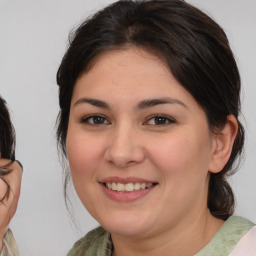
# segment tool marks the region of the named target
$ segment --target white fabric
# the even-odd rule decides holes
[[[254,226],[241,238],[235,247],[229,255],[230,256],[256,256],[256,226]]]

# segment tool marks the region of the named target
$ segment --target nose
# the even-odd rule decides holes
[[[107,161],[112,164],[119,168],[124,168],[141,163],[145,158],[145,153],[142,145],[141,145],[138,132],[131,128],[124,128],[120,127],[112,132],[112,136],[109,137],[109,141],[108,146],[105,152],[105,156]]]

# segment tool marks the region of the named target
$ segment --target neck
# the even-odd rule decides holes
[[[159,232],[158,234],[150,235],[142,237],[125,237],[113,234],[112,233],[112,237],[114,248],[112,256],[134,256],[132,255],[141,256],[150,256],[157,255],[168,256],[172,255],[179,256],[190,256],[195,254],[201,250],[213,237],[222,225],[223,225],[224,221],[216,218],[211,215],[207,208],[205,212],[200,215],[192,221],[190,220],[175,226],[173,229]]]

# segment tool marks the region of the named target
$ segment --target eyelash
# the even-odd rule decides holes
[[[143,124],[146,124],[156,126],[164,126],[169,125],[176,122],[175,121],[175,120],[169,117],[168,117],[165,115],[157,114],[159,115],[156,115],[149,117],[145,123]],[[150,121],[153,120],[154,122],[154,124],[149,124],[149,120]],[[159,122],[160,121],[161,122],[157,124],[156,123],[156,122],[157,118]],[[165,123],[161,123],[162,121]]]
[[[111,123],[103,116],[101,115],[91,115],[87,117],[86,117],[81,120],[81,123],[85,123],[91,125],[106,125]],[[95,122],[97,120],[97,118],[99,122],[99,119],[103,120],[103,123],[92,123]],[[90,122],[91,119],[94,122]],[[104,122],[108,121],[107,122],[107,123]]]
[[[167,115],[163,115],[157,114],[159,115],[154,115],[148,118],[143,124],[144,125],[161,126],[165,126],[170,124],[175,123],[175,120],[171,118],[166,116]],[[81,120],[81,123],[85,123],[91,125],[107,125],[111,123],[103,116],[101,115],[91,115],[87,117],[86,117]],[[152,124],[148,123],[152,120],[153,120],[154,124]],[[158,124],[156,123],[158,122]],[[158,118],[158,121],[157,120]],[[91,121],[93,122],[90,122]]]

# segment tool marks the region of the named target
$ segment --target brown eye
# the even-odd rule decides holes
[[[104,124],[105,120],[103,117],[99,116],[96,116],[91,118],[94,125],[95,124]]]
[[[163,117],[155,117],[154,120],[155,124],[158,125],[163,125],[167,123],[168,122],[167,118]]]
[[[147,122],[147,124],[151,125],[162,126],[170,124],[175,122],[174,120],[168,117],[164,116],[156,115],[158,116],[151,117]]]
[[[93,125],[100,125],[109,124],[109,122],[105,117],[98,115],[95,115],[87,117],[82,120],[82,123],[87,123]]]

